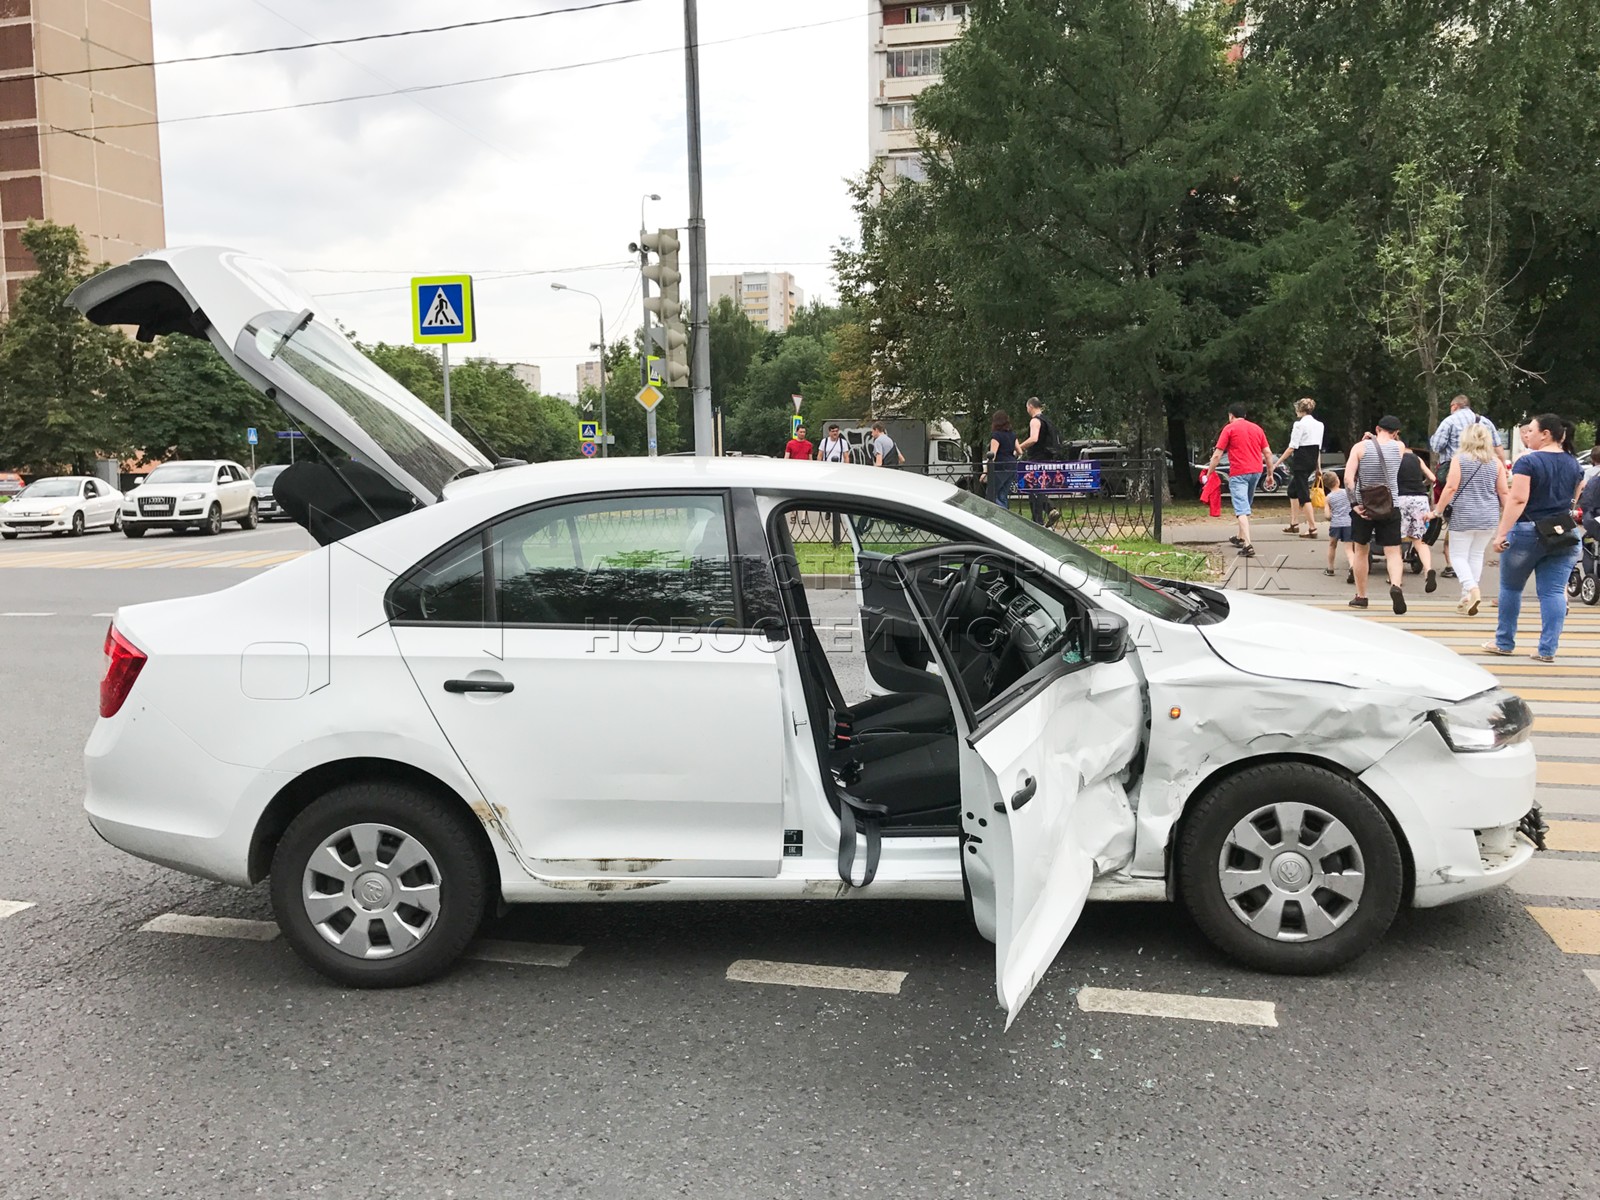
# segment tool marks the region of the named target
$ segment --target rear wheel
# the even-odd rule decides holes
[[[198,528],[199,532],[204,535],[212,536],[222,533],[222,517],[220,504],[213,503],[204,522]]]
[[[120,509],[113,514],[109,528],[109,532],[115,533],[121,530],[123,525],[122,517]]]
[[[450,968],[475,936],[487,907],[489,874],[466,816],[431,794],[398,783],[346,783],[317,800],[290,823],[273,856],[270,890],[279,927],[295,951],[317,971],[346,986],[369,988],[410,986],[434,979]]]
[[[1187,820],[1178,855],[1180,894],[1203,933],[1225,954],[1255,969],[1281,974],[1317,974],[1345,965],[1380,941],[1399,909],[1405,874],[1399,844],[1383,813],[1357,786],[1333,772],[1303,763],[1278,763],[1247,769],[1217,785]]]
[[[1566,584],[1566,592],[1569,597],[1578,597],[1581,593],[1583,575],[1580,567],[1573,566]]]
[[[252,530],[256,528],[258,523],[258,511],[257,500],[251,499],[246,515],[239,522],[240,528],[244,530]]]

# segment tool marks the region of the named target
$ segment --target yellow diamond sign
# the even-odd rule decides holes
[[[664,397],[662,392],[654,386],[647,384],[637,393],[636,398],[638,402],[647,412],[653,410]]]

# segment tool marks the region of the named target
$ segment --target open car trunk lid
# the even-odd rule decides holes
[[[371,362],[280,269],[260,259],[221,247],[191,247],[150,252],[95,276],[75,288],[68,301],[96,325],[136,325],[141,342],[172,333],[207,338],[240,376],[279,404],[291,419],[318,433],[422,504],[434,504],[452,478],[492,469],[492,463],[424,403]]]

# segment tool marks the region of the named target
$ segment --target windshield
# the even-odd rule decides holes
[[[17,499],[27,499],[65,497],[76,497],[82,484],[78,480],[67,478],[56,478],[38,481],[18,492]]]
[[[271,484],[287,467],[282,465],[275,465],[260,468],[252,478],[257,485]]]
[[[203,464],[180,464],[165,464],[154,469],[146,478],[146,484],[201,483],[209,483],[214,479],[216,467]]]
[[[1062,536],[972,493],[958,490],[947,502],[968,513],[982,518],[991,524],[1041,550],[1057,561],[1075,568],[1103,587],[1108,588],[1149,615],[1170,621],[1180,621],[1194,611],[1191,605]]]
[[[415,481],[436,499],[447,482],[463,473],[484,470],[487,461],[426,405],[367,358],[348,338],[315,320],[298,330],[301,314],[276,312],[261,314],[246,327],[245,336],[253,340],[269,378],[286,372],[296,380],[282,389],[316,418],[308,423],[361,459],[369,460],[368,442],[409,478],[392,481],[410,490],[409,481]],[[368,465],[383,468],[381,463],[368,461]],[[286,334],[293,336],[280,346]]]

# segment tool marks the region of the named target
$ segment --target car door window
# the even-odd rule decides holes
[[[530,510],[505,520],[491,529],[490,544],[495,573],[498,617],[503,624],[622,628],[657,627],[697,628],[738,627],[739,616],[730,549],[727,504],[721,495],[597,497]]]
[[[95,484],[87,480],[83,486],[83,494],[85,498],[96,498],[99,494]]]
[[[450,547],[407,574],[391,590],[386,600],[391,621],[408,624],[419,623],[460,625],[481,625],[486,623],[486,594],[483,535],[482,531]]]

